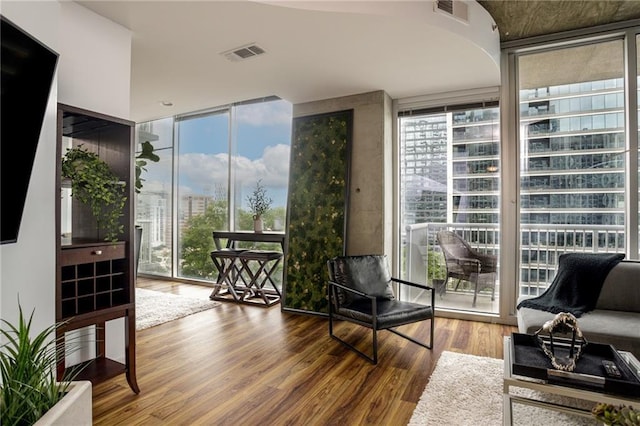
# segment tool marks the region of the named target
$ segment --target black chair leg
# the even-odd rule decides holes
[[[459,286],[461,282],[461,278],[460,280],[459,278],[454,289],[454,291],[457,291]]]
[[[334,319],[331,304],[329,304],[329,331],[330,337],[336,340],[346,347],[355,352],[362,357],[371,363],[376,365],[378,361],[377,350],[377,330],[372,329],[372,356],[370,356],[361,351],[354,346],[335,335],[333,331],[333,321]]]
[[[373,339],[372,348],[373,356],[370,356],[361,351],[351,344],[343,340],[333,333],[332,318],[330,318],[330,337],[336,340],[346,347],[355,352],[362,357],[371,363],[371,364],[376,365],[378,361],[377,350],[377,334],[376,330],[373,330]]]
[[[433,325],[430,337],[430,341],[429,345],[428,345],[413,338],[395,329],[388,329],[389,331],[410,341],[420,346],[428,349],[432,349],[433,347]]]
[[[377,342],[377,331],[374,327],[372,330],[372,339],[373,339],[372,343],[373,357],[369,360],[375,365],[376,365],[378,361],[378,355],[377,351],[378,347]]]
[[[476,274],[475,285],[474,295],[473,299],[472,306],[474,309],[476,306],[477,297],[479,288],[479,279],[477,275]]]
[[[332,318],[330,315],[329,324],[330,336],[368,361],[373,364],[376,365],[378,361],[377,329],[372,329],[372,356],[370,356],[361,351],[354,346],[340,338],[337,335],[333,334],[333,329]],[[433,348],[435,326],[434,322],[435,318],[430,319],[430,331],[429,344],[421,342],[393,328],[386,329],[389,331],[414,343],[422,347],[429,349]]]
[[[492,292],[492,296],[491,300],[494,301],[495,299],[495,295],[496,277],[496,272],[492,272],[493,276]]]
[[[445,279],[439,292],[441,298],[446,294],[448,282],[449,280],[449,276],[447,275]]]

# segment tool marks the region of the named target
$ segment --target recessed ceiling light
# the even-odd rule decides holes
[[[160,102],[162,106],[169,107],[173,106],[173,102],[165,100]]]

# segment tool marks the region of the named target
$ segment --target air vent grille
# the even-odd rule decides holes
[[[243,60],[260,55],[265,53],[264,49],[253,43],[248,45],[242,46],[222,53],[223,56],[232,61],[238,61]]]
[[[435,11],[454,18],[465,23],[468,23],[468,5],[464,1],[460,0],[435,0],[434,9]]]
[[[438,9],[447,13],[453,15],[453,0],[436,0],[436,5]]]

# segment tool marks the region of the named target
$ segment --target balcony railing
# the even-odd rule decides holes
[[[523,224],[520,233],[520,254],[518,294],[535,296],[541,294],[551,283],[557,271],[558,257],[565,252],[623,253],[625,249],[624,227],[620,225],[569,225]],[[499,255],[500,234],[498,225],[487,224],[423,223],[406,226],[403,276],[410,280],[432,284],[432,280],[441,276],[446,271],[440,249],[436,241],[436,235],[438,231],[445,229],[458,233],[473,247],[481,252]],[[447,290],[453,290],[455,283],[449,282]]]

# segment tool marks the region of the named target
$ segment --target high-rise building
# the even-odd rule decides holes
[[[521,290],[528,294],[536,294],[547,286],[555,271],[557,254],[566,251],[618,251],[624,249],[624,234],[621,228],[624,223],[625,147],[623,78],[600,80],[520,90],[520,156]],[[497,103],[480,107],[400,116],[402,211],[405,226],[420,223],[478,224],[499,224],[500,170],[500,118]],[[484,238],[481,232],[472,233],[472,244],[497,244],[496,238]]]
[[[624,223],[624,155],[625,145],[623,104],[624,99],[622,78],[520,91],[520,111],[521,151],[521,223],[564,224],[620,225]]]
[[[457,110],[413,117],[401,117],[401,172],[403,203],[404,225],[420,223],[498,223],[499,204],[499,107],[494,103],[483,107]]]

